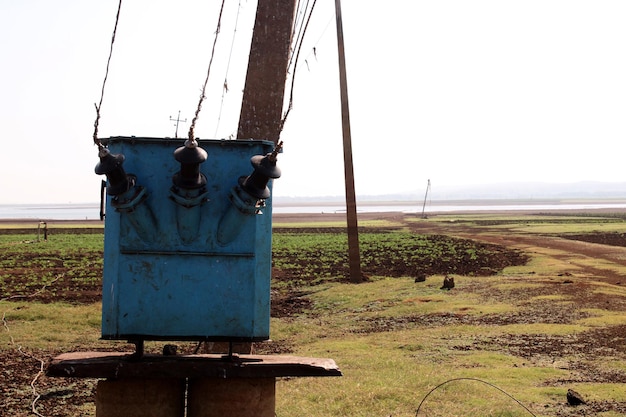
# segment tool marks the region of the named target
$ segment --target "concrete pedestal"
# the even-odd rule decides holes
[[[53,359],[46,370],[47,375],[52,377],[107,378],[98,382],[96,397],[96,417],[185,417],[185,395],[187,396],[186,417],[275,417],[275,381],[277,377],[305,377],[342,376],[333,359],[312,358],[276,355],[244,355],[226,358],[219,355],[190,355],[170,356],[146,355],[138,359],[129,354],[104,352],[80,352],[63,354]]]
[[[188,392],[187,417],[222,417],[226,416],[241,417],[275,417],[275,378],[252,378],[214,379],[193,379],[189,381]]]
[[[131,378],[118,380],[102,380],[98,382],[96,393],[96,417],[185,417],[185,381],[180,379],[164,378],[154,378],[148,379]]]

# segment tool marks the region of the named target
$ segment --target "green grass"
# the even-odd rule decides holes
[[[88,343],[97,343],[100,335],[101,313],[100,304],[84,305],[72,305],[61,303],[44,304],[33,302],[16,302],[0,301],[0,311],[8,328],[4,328],[0,335],[0,343],[3,348],[9,347],[11,340],[30,349],[69,349],[75,346]]]
[[[300,315],[271,319],[272,341],[291,347],[294,355],[334,358],[345,376],[338,378],[284,378],[277,382],[277,416],[348,417],[414,417],[420,403],[434,387],[442,385],[425,398],[419,416],[526,416],[531,415],[494,385],[510,394],[541,417],[554,416],[565,401],[567,387],[585,393],[590,401],[626,401],[626,395],[620,384],[583,382],[561,383],[578,375],[571,365],[584,359],[577,355],[554,357],[547,355],[525,358],[497,345],[512,338],[522,341],[533,336],[565,337],[608,326],[619,326],[626,322],[626,313],[597,307],[585,310],[590,316],[565,324],[539,322],[496,325],[482,324],[480,318],[522,312],[532,303],[549,303],[568,309],[577,301],[557,293],[530,295],[522,301],[514,299],[513,294],[539,290],[564,270],[573,268],[569,260],[555,257],[556,251],[527,248],[533,255],[527,265],[513,266],[494,276],[455,275],[456,287],[452,292],[439,290],[444,275],[434,274],[419,284],[409,275],[376,274],[363,284],[339,283],[332,274],[314,282],[301,282],[296,288],[306,293],[312,305]],[[0,302],[3,325],[0,329],[0,350],[9,351],[21,346],[27,350],[64,351],[124,347],[126,342],[99,341],[101,304],[39,303],[25,300],[5,301]],[[75,262],[71,269],[86,268],[87,262],[75,255],[82,252],[97,257],[102,246],[102,235],[56,235],[47,242],[28,243],[28,236],[0,235],[0,250],[12,252],[17,260],[25,253],[37,254],[39,264]],[[289,270],[295,252],[307,260],[315,250],[324,265],[336,263],[345,248],[345,238],[333,233],[281,233],[274,234],[277,266]],[[538,228],[579,232],[586,229],[595,219],[554,217],[559,223],[549,224],[552,217],[537,219],[531,224],[526,217],[505,217],[473,216],[470,220],[459,215],[436,221],[474,222],[505,221],[519,233],[538,232]],[[414,256],[420,240],[405,231],[363,234],[364,249],[371,247],[373,253],[397,254],[399,260],[412,256],[424,260],[426,251]],[[626,289],[585,278],[592,292],[626,298]],[[620,353],[593,364],[604,370],[626,373],[626,357]],[[468,322],[436,322],[437,317],[466,317]],[[161,344],[152,341],[148,348],[157,351]],[[619,230],[621,223],[612,223],[615,229],[602,225],[608,230]],[[614,417],[617,413],[601,413],[605,417]]]
[[[426,220],[415,218],[408,218],[408,222],[433,222],[451,227],[456,226],[465,226],[486,227],[492,230],[508,230],[518,233],[547,234],[586,233],[597,232],[626,232],[626,217],[623,213],[615,214],[590,215],[586,212],[576,214],[533,214],[511,215],[475,214],[446,214],[434,216]]]
[[[79,287],[99,284],[101,277],[103,242],[103,234],[58,234],[46,241],[31,240],[28,235],[0,235],[0,300],[14,296],[26,296],[58,280],[66,285],[66,288],[55,287],[49,291],[72,291],[72,287]]]
[[[450,293],[437,290],[435,280],[417,286],[408,279],[380,278],[364,284],[329,284],[311,295],[314,306],[310,313],[293,320],[274,320],[272,327],[275,340],[289,340],[300,355],[335,358],[345,374],[342,379],[291,379],[278,383],[278,415],[298,415],[298,409],[307,415],[324,416],[414,416],[418,403],[430,389],[448,380],[459,378],[474,378],[496,385],[529,406],[538,415],[556,401],[563,401],[566,388],[542,387],[540,382],[569,377],[569,371],[554,366],[552,362],[529,363],[522,359],[503,352],[458,349],[457,347],[471,347],[477,337],[507,337],[511,335],[541,334],[563,336],[579,333],[589,329],[586,319],[579,324],[531,324],[485,327],[474,325],[433,327],[418,324],[394,330],[364,334],[358,331],[359,321],[373,317],[403,318],[406,314],[419,315],[455,312],[483,315],[518,310],[514,304],[480,305],[474,298],[461,290]],[[463,381],[451,383],[429,397],[423,406],[428,415],[448,416],[529,415],[519,405],[496,389],[478,381]],[[616,397],[604,391],[599,397]],[[595,314],[611,317],[605,310]],[[507,277],[494,277],[492,281],[497,282]],[[465,277],[464,280],[479,280],[483,278]]]
[[[38,242],[36,233],[32,235],[28,234],[0,234],[0,249],[4,251],[9,251],[31,253],[74,252],[78,250],[93,251],[101,251],[103,244],[103,234],[66,233],[54,234],[49,237],[48,241],[44,241],[42,237]]]
[[[493,264],[500,263],[502,267],[524,263],[526,256],[516,250],[503,250],[492,245],[440,235],[420,235],[402,230],[388,231],[384,229],[380,231],[364,231],[359,234],[360,255],[363,272],[372,276],[384,274],[391,277],[430,275],[437,273],[451,273],[477,275],[488,275],[494,273]],[[298,231],[281,231],[273,234],[273,265],[289,275],[292,283],[297,281],[317,283],[348,276],[347,236],[344,232],[336,231],[310,232],[305,229]]]

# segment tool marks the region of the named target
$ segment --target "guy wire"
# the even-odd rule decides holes
[[[297,50],[295,54],[295,59],[293,62],[293,67],[291,79],[290,93],[289,104],[287,109],[281,121],[280,126],[279,132],[282,132],[284,125],[291,110],[293,106],[293,96],[297,66],[303,41],[305,35],[313,13],[317,0],[314,0],[308,15],[306,22],[303,26],[303,30],[301,31],[301,35],[297,41]]]
[[[114,41],[115,43],[116,32],[119,20],[122,4],[122,0],[119,1],[114,28],[111,41],[109,54],[106,66],[105,76],[102,84],[101,93],[99,104],[94,103],[96,111],[96,118],[94,124],[93,142],[100,150],[103,146],[98,136],[98,131],[100,116],[100,112],[103,100],[105,89],[106,82],[108,77],[110,63],[113,51]]]
[[[203,102],[206,97],[205,95],[206,87],[208,83],[210,73],[213,60],[214,59],[216,46],[221,26],[221,21],[226,0],[223,0],[221,6],[213,44],[211,56],[208,67],[206,76],[196,111],[191,123],[188,136],[189,141],[194,141],[194,134],[195,124],[199,116],[199,114]]]
[[[293,68],[295,55],[293,51],[303,40],[303,31],[305,26],[304,21],[306,13],[309,8],[309,1],[311,0],[306,0],[306,3],[303,9],[301,1],[303,0],[298,0],[297,5],[297,9],[298,11],[291,35],[293,40],[295,36],[294,47],[292,51],[288,65],[288,68]]]
[[[222,112],[223,110],[225,94],[228,93],[228,75],[230,67],[233,50],[237,32],[238,25],[241,9],[241,0],[239,0],[237,12],[233,34],[226,70],[223,87],[219,113],[218,114],[217,123],[214,136],[217,137],[218,130],[220,125]]]

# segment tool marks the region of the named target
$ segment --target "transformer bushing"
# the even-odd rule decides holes
[[[265,155],[256,155],[251,158],[250,162],[254,170],[248,177],[239,177],[238,184],[231,190],[230,199],[232,204],[229,210],[227,210],[220,222],[217,234],[218,241],[222,244],[228,244],[241,232],[241,228],[244,223],[244,216],[259,214],[263,214],[263,210],[266,206],[265,200],[270,197],[271,192],[268,186],[269,181],[280,177],[281,172],[276,163],[278,153],[282,148],[282,141],[272,152]]]
[[[174,153],[174,157],[180,164],[181,169],[172,178],[173,185],[171,189],[170,198],[177,203],[176,218],[180,237],[187,243],[191,243],[198,236],[201,216],[201,205],[208,200],[208,193],[206,190],[207,179],[200,171],[200,164],[206,161],[208,156],[206,151],[198,146],[197,140],[187,140],[184,146],[178,148]]]

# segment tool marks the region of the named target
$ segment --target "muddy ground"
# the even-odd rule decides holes
[[[499,315],[476,316],[459,313],[443,313],[409,316],[392,320],[358,320],[351,331],[358,333],[385,332],[407,327],[464,324],[491,326],[509,324],[554,323],[567,324],[588,316],[586,309],[598,309],[622,311],[626,308],[626,300],[621,296],[591,291],[590,279],[614,286],[626,285],[626,277],[599,261],[626,266],[626,236],[595,234],[568,237],[511,233],[503,233],[501,228],[494,232],[489,225],[481,228],[434,222],[406,222],[405,214],[391,213],[387,214],[368,214],[369,218],[386,218],[405,223],[417,233],[450,235],[518,250],[550,251],[556,257],[567,258],[571,267],[541,281],[542,286],[524,291],[499,291],[477,280],[463,289],[480,295],[487,302],[509,302],[522,307],[519,312]],[[561,336],[529,335],[494,338],[478,337],[470,343],[465,343],[450,347],[459,350],[482,350],[505,351],[530,363],[550,363],[570,370],[568,379],[549,381],[548,385],[565,387],[574,383],[626,383],[626,371],[601,369],[598,365],[605,356],[626,359],[626,324],[577,334]],[[94,401],[95,381],[79,379],[51,379],[40,373],[49,359],[62,352],[21,349],[14,343],[0,350],[1,375],[0,396],[0,416],[15,416],[35,415],[30,408],[35,398],[38,408],[45,409],[47,415],[81,415],[81,406]],[[305,289],[299,288],[290,293],[272,293],[272,316],[287,317],[306,312],[310,304]],[[603,411],[626,413],[626,403],[596,402],[577,408],[564,405],[551,411],[554,416],[592,416]],[[89,302],[100,299],[97,285],[92,288],[82,288],[76,292],[75,302]],[[531,301],[536,295],[558,295],[572,301],[572,305],[566,309],[560,303],[539,303]],[[255,346],[256,353],[290,353],[290,346],[268,343]],[[45,290],[35,297],[42,301],[53,301]],[[580,261],[590,258],[598,261],[594,267]],[[182,346],[183,353],[191,353],[194,345]],[[300,215],[278,221],[302,221]],[[566,356],[580,358],[564,362],[559,359]],[[274,279],[281,279],[281,271],[274,270]],[[494,271],[503,265],[494,265]]]

